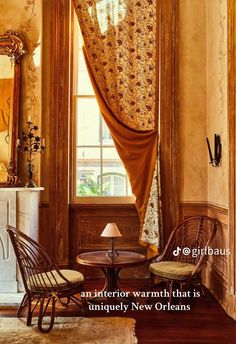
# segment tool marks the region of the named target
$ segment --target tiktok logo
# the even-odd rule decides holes
[[[180,254],[181,250],[181,249],[178,245],[176,249],[176,250],[173,251],[173,255],[176,256],[178,256]]]

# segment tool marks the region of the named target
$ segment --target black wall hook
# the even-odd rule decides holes
[[[209,154],[210,160],[210,164],[214,167],[219,167],[220,165],[221,157],[221,153],[222,147],[221,142],[220,135],[216,134],[214,136],[214,158],[213,158],[211,149],[210,144],[208,138],[206,138]]]

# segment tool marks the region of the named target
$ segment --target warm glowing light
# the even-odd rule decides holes
[[[101,32],[101,33],[105,33],[108,29],[109,26],[117,26],[121,20],[123,20],[126,14],[126,0],[119,0],[121,1],[113,0],[101,0],[96,2],[96,8],[95,10],[93,6],[89,7],[89,12],[92,19],[94,17],[92,12],[96,11],[96,16],[98,19],[99,24]]]
[[[41,58],[40,40],[39,39],[37,46],[35,50],[34,49],[33,58],[34,64],[36,68],[40,66]]]

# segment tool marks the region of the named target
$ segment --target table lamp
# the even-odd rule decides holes
[[[102,233],[101,232],[101,237],[106,237],[111,238],[111,250],[109,250],[106,254],[107,257],[111,259],[113,259],[119,255],[117,251],[114,248],[115,242],[115,238],[117,237],[121,237],[121,234],[116,224],[114,223],[108,223],[105,227]]]

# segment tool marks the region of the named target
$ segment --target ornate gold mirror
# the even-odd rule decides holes
[[[4,35],[0,35],[0,186],[8,186],[17,185],[18,181],[17,174],[17,151],[16,142],[18,134],[19,98],[20,70],[20,61],[25,52],[23,48],[23,42],[15,32],[9,31]]]

